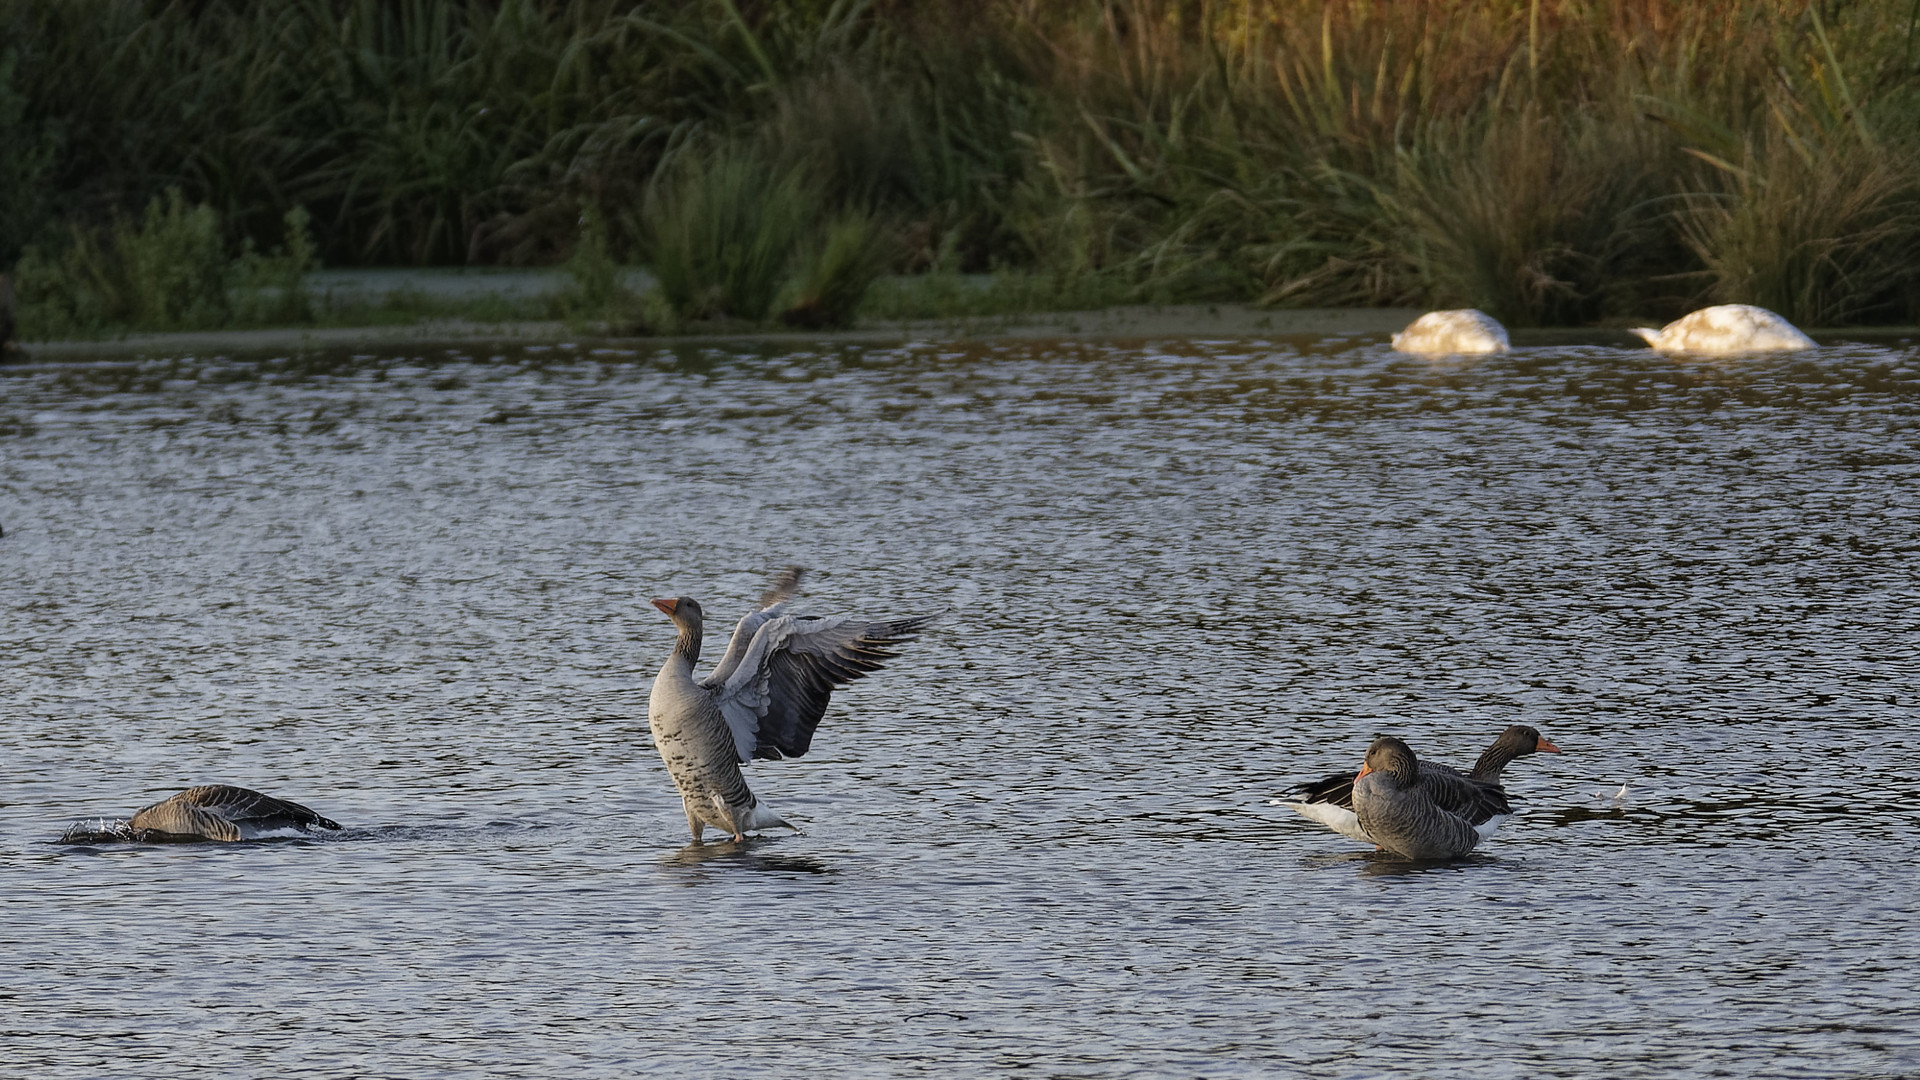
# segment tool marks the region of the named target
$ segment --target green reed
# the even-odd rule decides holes
[[[1283,304],[1477,304],[1517,323],[1595,323],[1671,315],[1708,300],[1754,300],[1808,321],[1918,318],[1920,59],[1911,52],[1916,9],[1905,0],[1590,3],[1586,0],[1186,1],[744,0],[225,0],[159,5],[133,0],[0,0],[0,268],[28,247],[101,296],[113,230],[170,190],[212,213],[224,254],[284,243],[286,212],[306,207],[317,258],[334,266],[651,262],[679,316],[846,322],[878,271],[983,274],[1029,283],[1004,295]],[[114,308],[139,323],[238,318],[210,301],[198,315],[164,303]],[[978,305],[981,290],[928,288],[916,296]],[[142,271],[192,277],[182,265]]]

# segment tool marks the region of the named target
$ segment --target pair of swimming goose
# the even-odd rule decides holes
[[[912,639],[939,615],[874,620],[848,614],[821,617],[790,614],[787,603],[798,590],[804,571],[792,567],[778,578],[754,611],[739,622],[725,652],[711,672],[697,679],[692,672],[700,657],[704,624],[701,604],[686,596],[651,601],[678,628],[678,639],[650,694],[649,723],[657,750],[680,794],[694,843],[710,825],[740,841],[749,830],[791,826],[750,792],[740,766],[750,760],[804,756],[834,690],[877,670],[898,645]],[[277,829],[341,828],[308,808],[236,786],[210,785],[193,788],[137,812],[125,828],[134,840],[247,840]]]
[[[1339,774],[1293,788],[1299,800],[1283,804],[1347,836],[1412,859],[1450,858],[1468,853],[1512,814],[1501,780],[1505,767],[1517,758],[1537,752],[1558,753],[1559,749],[1529,725],[1514,725],[1506,728],[1468,772],[1418,759],[1404,741],[1390,736],[1377,738],[1369,747],[1358,775]]]
[[[1669,354],[1716,356],[1803,350],[1816,347],[1810,338],[1777,313],[1754,305],[1728,304],[1698,309],[1660,329],[1641,327],[1630,330],[1657,351]],[[1507,331],[1498,321],[1476,308],[1427,312],[1391,339],[1396,351],[1429,356],[1505,353],[1511,349]]]

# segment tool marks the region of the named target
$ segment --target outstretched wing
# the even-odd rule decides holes
[[[1353,807],[1353,793],[1354,773],[1341,773],[1328,776],[1318,781],[1302,783],[1286,790],[1283,794],[1293,801],[1310,804],[1326,804],[1351,811]]]
[[[786,567],[771,583],[759,602],[759,608],[766,609],[784,603],[796,595],[807,572],[806,568],[796,565]]]
[[[853,615],[819,617],[773,614],[754,629],[750,641],[718,686],[719,669],[706,682],[716,690],[716,700],[733,735],[739,761],[801,756],[807,751],[814,731],[829,702],[831,692],[877,669],[896,653],[893,648],[918,636],[919,631],[939,617],[935,614],[872,622]],[[746,632],[748,620],[743,620],[734,642]]]
[[[279,824],[304,826],[313,825],[328,829],[340,829],[340,825],[301,804],[276,798],[254,790],[226,785],[204,785],[189,789],[169,800],[210,811],[231,822],[248,822],[269,825]]]
[[[740,620],[723,654],[710,673],[698,681],[701,686],[710,690],[717,690],[725,684],[737,668],[761,626],[785,612],[785,604],[796,594],[807,571],[798,565],[788,567],[775,578],[759,602],[759,609]]]

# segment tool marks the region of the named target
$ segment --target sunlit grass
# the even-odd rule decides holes
[[[174,189],[184,214],[211,212],[220,260],[285,245],[287,212],[310,213],[311,257],[331,266],[570,264],[577,272],[567,317],[657,322],[607,284],[606,266],[649,261],[662,282],[652,310],[677,319],[836,325],[883,310],[962,315],[978,307],[1223,300],[1285,305],[1479,304],[1516,323],[1579,324],[1669,315],[1712,298],[1766,302],[1807,321],[1916,318],[1914,166],[1920,152],[1920,59],[1909,46],[1920,10],[1904,0],[1584,3],[1570,0],[1188,3],[1147,0],[1031,4],[583,0],[257,0],[157,6],[131,0],[0,0],[0,268],[37,249],[19,279],[93,281],[56,321],[63,331],[254,322],[269,314],[235,308],[177,237],[175,258],[142,265],[110,237]]]

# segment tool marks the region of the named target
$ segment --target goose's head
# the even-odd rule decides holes
[[[668,616],[683,633],[691,633],[697,640],[702,633],[703,625],[703,612],[698,602],[690,597],[681,596],[673,598],[656,598],[651,601],[653,606]]]
[[[1396,787],[1405,789],[1418,782],[1418,762],[1413,752],[1405,742],[1395,737],[1383,736],[1375,740],[1369,747],[1356,780],[1372,773],[1382,773],[1391,777]]]
[[[1537,729],[1527,725],[1516,724],[1505,729],[1496,741],[1495,746],[1511,751],[1512,756],[1518,757],[1538,752],[1547,753],[1561,753],[1560,749],[1542,735]]]

